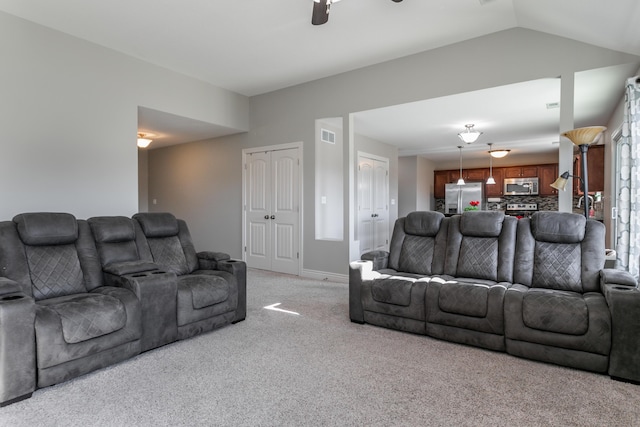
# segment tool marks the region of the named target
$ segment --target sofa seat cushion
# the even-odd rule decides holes
[[[188,275],[180,278],[179,282],[179,286],[188,288],[191,293],[192,305],[194,309],[199,309],[226,301],[229,297],[229,284],[222,277],[207,275]]]
[[[238,296],[237,287],[234,280],[228,278],[224,275],[206,274],[205,271],[197,271],[201,274],[191,274],[178,277],[177,316],[177,320],[178,326],[183,326],[191,323],[236,310],[238,301]]]
[[[543,289],[531,289],[524,297],[522,304],[523,306],[522,314],[524,324],[528,327],[534,329],[564,334],[577,335],[582,335],[587,332],[589,322],[587,305],[581,294],[571,292],[547,290]]]
[[[455,313],[473,317],[485,317],[487,313],[489,292],[489,286],[480,284],[472,284],[452,282],[442,287],[439,292],[438,305],[442,311],[450,313]]]
[[[108,334],[117,331],[125,326],[127,317],[124,305],[120,300],[108,295],[82,293],[70,296],[62,297],[41,301],[40,304],[47,306],[57,313],[62,326],[62,331],[65,342],[70,344],[77,343]]]
[[[411,290],[415,281],[414,279],[402,277],[391,277],[389,278],[383,278],[374,280],[371,289],[373,299],[378,302],[404,306],[409,306],[411,301]]]
[[[507,290],[504,298],[505,338],[509,340],[536,344],[546,349],[555,347],[557,348],[603,355],[608,355],[611,347],[611,315],[605,299],[601,293],[589,292],[584,294],[527,287],[521,284],[515,284]],[[543,354],[536,355],[532,354],[531,359],[547,360]],[[559,325],[565,321],[568,325]],[[568,360],[568,366],[573,366]]]
[[[384,277],[363,282],[361,290],[361,296],[364,311],[402,318],[424,321],[426,318],[425,314],[424,295],[427,282],[431,279],[428,277],[413,277],[402,275],[382,275]]]
[[[425,300],[427,312],[427,324],[436,324],[489,334],[504,335],[504,318],[503,307],[504,295],[510,284],[505,282],[476,281],[466,278],[447,280],[440,278],[433,278],[427,285]]]
[[[90,293],[55,298],[39,301],[36,305],[36,319],[35,323],[36,341],[36,352],[38,369],[44,369],[74,360],[80,359],[101,353],[107,354],[109,350],[126,343],[139,342],[141,335],[141,318],[140,303],[134,293],[127,289],[115,287],[100,287]],[[71,343],[66,340],[74,341],[83,335],[81,326],[77,331],[75,339],[71,338],[73,326],[66,319],[64,325],[60,313],[64,313],[64,317],[70,317],[74,314],[88,317],[77,323],[87,326],[85,337],[95,335],[95,337],[81,341]],[[101,311],[101,316],[94,317],[97,330],[88,320],[93,313],[92,309]],[[82,303],[88,305],[86,310],[79,309],[73,305]],[[122,318],[126,322],[122,327],[118,327]],[[107,312],[111,306],[117,314]],[[124,309],[124,315],[118,310],[121,305]],[[98,335],[110,329],[114,331]]]

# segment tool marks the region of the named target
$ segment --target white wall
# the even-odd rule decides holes
[[[0,12],[0,49],[2,53],[0,109],[0,196],[0,219],[10,219],[17,213],[29,211],[60,211],[74,213],[79,219],[97,215],[129,215],[138,211],[138,156],[136,141],[138,106],[143,106],[241,130],[248,130],[248,98],[138,60],[96,45]]]
[[[138,210],[137,107],[141,106],[249,132],[241,135],[149,151],[149,197],[158,199],[158,205],[149,204],[149,210],[169,210],[188,220],[198,248],[226,250],[237,257],[241,252],[241,150],[247,148],[303,141],[304,149],[304,249],[304,270],[346,274],[350,242],[316,241],[314,237],[315,169],[314,120],[325,117],[342,117],[345,124],[344,135],[358,134],[349,121],[351,113],[430,98],[637,61],[636,57],[524,29],[513,29],[247,99],[247,98],[19,19],[0,12],[0,50],[2,54],[0,112],[0,195],[0,218],[7,219],[22,211],[68,211],[80,217],[115,214],[128,215]],[[345,137],[343,164],[346,178],[351,176],[354,141]],[[343,220],[348,223],[351,197],[348,178],[342,186],[345,197]],[[466,64],[470,61],[477,65],[471,71]]]
[[[638,57],[620,53],[525,29],[513,29],[426,52],[253,97],[250,101],[251,131],[239,138],[223,138],[210,142],[206,152],[213,157],[230,155],[230,163],[240,165],[240,152],[245,148],[302,141],[304,146],[304,187],[303,244],[304,260],[303,271],[346,274],[350,250],[350,239],[340,242],[315,239],[315,148],[315,120],[327,117],[342,117],[344,126],[344,156],[345,180],[343,187],[345,198],[344,222],[349,224],[351,192],[350,181],[353,176],[353,154],[356,149],[349,136],[358,134],[357,128],[351,128],[350,114],[365,110],[536,79],[551,77],[578,71],[637,61]],[[232,195],[223,206],[215,204],[216,215],[211,203],[198,204],[192,215],[200,217],[198,223],[209,228],[225,227],[235,231],[227,233],[228,240],[220,241],[223,248],[239,248],[241,232],[241,172],[230,171],[226,182],[214,182],[195,175],[189,185],[205,199],[221,191]],[[150,159],[150,184],[167,170],[155,168],[153,149]],[[167,209],[182,211],[181,199],[168,201]],[[177,157],[180,150],[191,150],[185,146],[173,148],[172,153]],[[470,71],[466,61],[471,61],[477,65]],[[353,237],[353,229],[346,232]]]
[[[399,171],[398,176],[398,217],[404,217],[409,213],[417,210],[418,202],[418,187],[419,183],[418,172],[418,160],[417,156],[406,156],[398,158],[398,167]],[[431,179],[433,182],[433,177]]]

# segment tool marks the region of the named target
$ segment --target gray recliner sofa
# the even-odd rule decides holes
[[[604,225],[573,213],[537,212],[529,219],[516,220],[499,212],[471,211],[448,218],[436,212],[414,212],[396,221],[389,252],[379,251],[363,254],[362,260],[350,263],[349,290],[350,317],[353,322],[373,324],[509,353],[516,356],[602,373],[608,372],[612,378],[640,383],[640,321],[640,292],[635,278],[625,271],[604,268]]]
[[[27,213],[18,215],[11,221],[0,222],[0,407],[30,397],[35,389],[55,384],[118,362],[162,345],[244,319],[246,314],[246,264],[220,252],[203,252],[196,256],[186,224],[169,214],[149,214],[155,222],[144,231],[137,221],[124,217],[97,217],[81,221],[66,213]],[[164,241],[147,242],[145,232],[153,239],[155,234],[170,229],[175,233]],[[199,270],[173,271],[182,261],[198,266]],[[173,257],[152,256],[148,251],[150,246]],[[190,320],[197,311],[196,320],[180,322],[183,312]],[[180,297],[181,293],[188,293],[189,305]]]

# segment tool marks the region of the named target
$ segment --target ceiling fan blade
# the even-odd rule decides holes
[[[320,25],[324,24],[328,21],[330,6],[330,0],[322,0],[318,1],[313,1],[312,25]]]
[[[397,2],[401,2],[404,0],[393,0],[391,1]]]

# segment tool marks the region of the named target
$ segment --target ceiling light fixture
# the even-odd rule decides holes
[[[474,124],[469,124],[465,125],[466,130],[460,133],[458,133],[459,138],[467,144],[470,144],[476,141],[482,133],[477,131],[472,128],[474,128]]]
[[[341,0],[314,0],[312,16],[312,21],[311,21],[313,25],[321,25],[327,23],[328,21],[331,5]],[[391,0],[394,2],[398,3],[403,0]]]
[[[460,151],[460,169],[459,178],[457,182],[457,185],[465,185],[465,182],[462,176],[462,146],[458,146],[458,147]]]
[[[137,146],[141,148],[145,148],[149,146],[152,141],[152,139],[147,138],[152,135],[151,134],[139,133],[137,135]]]
[[[492,158],[494,157],[492,153],[492,149],[491,149],[493,144],[492,143],[488,143],[489,147],[490,161],[490,174],[486,182],[487,185],[492,185],[496,184],[495,180],[492,174]]]
[[[502,158],[509,154],[510,150],[508,149],[499,149],[495,150],[490,150],[489,152],[491,156],[491,157],[498,158]]]

